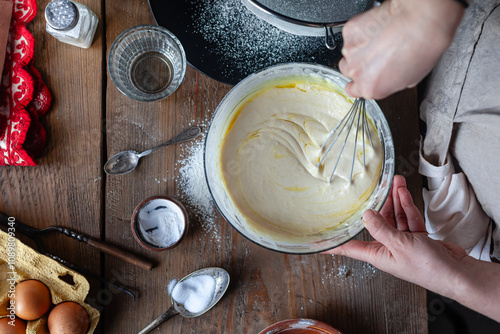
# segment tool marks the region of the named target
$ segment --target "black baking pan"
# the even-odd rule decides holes
[[[149,0],[150,7],[157,24],[171,31],[181,41],[186,53],[187,61],[194,67],[205,74],[219,81],[233,85],[237,83],[250,74],[272,65],[291,62],[306,62],[334,66],[341,57],[340,46],[331,51],[325,47],[324,37],[298,36],[282,30],[260,19],[245,7],[241,0],[193,0],[179,1]],[[338,46],[341,42],[341,33],[336,33],[334,37]]]
[[[282,30],[286,31],[293,34],[303,36],[323,36],[325,40],[325,46],[332,50],[338,47],[334,35],[342,31],[343,25],[351,18],[358,14],[376,6],[380,5],[380,1],[370,0],[358,0],[354,1],[350,0],[241,0],[246,7],[257,16]]]

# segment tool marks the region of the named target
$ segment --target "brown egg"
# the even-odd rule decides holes
[[[88,330],[90,321],[87,311],[79,304],[75,302],[69,301],[67,302],[63,302],[57,305],[50,313],[48,319],[48,326],[50,334],[85,334]]]
[[[37,280],[26,280],[17,284],[15,288],[15,295],[11,298],[14,302],[16,316],[25,320],[35,320],[41,317],[49,310],[51,303],[50,291],[45,284]]]
[[[18,318],[15,318],[15,320],[11,320],[8,316],[7,318],[1,318],[0,321],[0,334],[26,334],[26,323],[22,320]]]
[[[1,316],[9,315],[10,313],[8,309],[7,311],[7,307],[10,306],[9,301],[10,300],[6,300],[4,303],[0,304],[0,316]]]

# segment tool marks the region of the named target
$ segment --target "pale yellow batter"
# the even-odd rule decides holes
[[[221,164],[226,188],[233,201],[246,219],[248,225],[259,233],[281,240],[294,240],[298,237],[318,234],[334,228],[356,213],[373,192],[379,178],[383,155],[380,140],[370,121],[369,125],[374,147],[365,137],[366,168],[363,168],[363,154],[361,133],[358,138],[352,185],[349,181],[355,136],[350,135],[343,154],[331,183],[328,182],[345,136],[341,136],[327,157],[324,166],[317,168],[321,154],[320,149],[330,132],[348,111],[352,104],[333,84],[306,81],[302,78],[290,78],[264,87],[243,102],[230,122],[222,145]]]

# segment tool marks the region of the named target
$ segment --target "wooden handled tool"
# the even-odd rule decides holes
[[[102,242],[96,239],[88,238],[86,243],[91,246],[103,252],[114,256],[132,264],[146,270],[151,270],[154,265],[152,262],[142,259],[136,255],[123,250],[117,247],[107,243]]]
[[[37,229],[24,224],[16,220],[15,221],[15,230],[35,240],[38,245],[39,241],[38,235],[41,234],[52,231],[56,231],[70,237],[87,244],[103,252],[121,259],[145,270],[151,270],[154,265],[152,262],[141,258],[136,255],[112,245],[92,238],[86,235],[79,233],[67,228],[59,226],[52,226],[41,229]],[[11,227],[12,222],[10,221],[8,216],[1,212],[0,213],[0,225]]]

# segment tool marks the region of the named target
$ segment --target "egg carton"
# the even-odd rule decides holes
[[[90,288],[89,284],[85,277],[78,273],[65,267],[54,260],[37,252],[17,239],[14,241],[15,247],[9,249],[9,235],[0,230],[0,318],[6,317],[10,314],[8,309],[9,305],[10,278],[15,277],[15,283],[28,279],[35,279],[44,283],[49,289],[51,294],[52,304],[56,305],[64,301],[73,301],[78,303],[83,306],[89,315],[90,323],[88,334],[92,334],[97,326],[100,316],[99,311],[84,302]],[[41,318],[33,321],[27,321],[27,334],[33,334],[48,333],[47,326],[47,320],[49,312]],[[71,276],[74,284],[67,283],[59,277]]]

